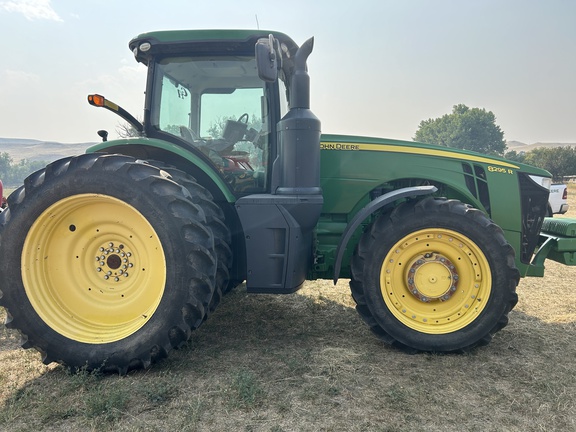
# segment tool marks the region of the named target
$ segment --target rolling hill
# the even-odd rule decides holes
[[[25,159],[32,161],[41,161],[50,162],[68,156],[85,153],[86,148],[94,144],[94,142],[82,143],[73,143],[71,144],[47,141],[24,139],[0,138],[0,153],[7,152],[15,162]]]
[[[513,150],[518,151],[528,152],[536,148],[552,148],[559,147],[576,146],[576,143],[552,143],[554,142],[546,143],[538,142],[530,144],[526,144],[521,142],[511,140],[513,141],[507,141],[507,151]]]

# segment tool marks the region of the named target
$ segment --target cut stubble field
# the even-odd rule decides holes
[[[206,431],[223,430],[256,431],[576,431],[576,299],[573,295],[576,269],[548,262],[545,278],[523,278],[518,288],[519,303],[510,314],[510,324],[497,334],[490,345],[459,355],[409,354],[383,345],[368,329],[355,311],[347,281],[341,281],[334,287],[330,281],[309,281],[299,293],[287,296],[248,295],[242,285],[226,297],[212,317],[193,334],[189,344],[149,370],[132,372],[123,377],[90,373],[69,374],[61,365],[42,365],[38,352],[20,349],[18,335],[2,326],[0,330],[0,430],[21,431]],[[576,217],[576,187],[570,187],[570,217]],[[0,319],[3,323],[6,312],[0,308]]]

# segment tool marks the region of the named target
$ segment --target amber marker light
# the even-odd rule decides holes
[[[96,94],[92,94],[88,95],[88,102],[92,105],[102,107],[104,107],[105,103],[105,99],[103,96]]]

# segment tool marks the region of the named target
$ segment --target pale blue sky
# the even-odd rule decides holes
[[[378,0],[332,1],[194,0],[0,0],[0,137],[28,138],[66,142],[98,141],[96,130],[106,128],[114,136],[118,118],[111,113],[88,105],[85,98],[88,93],[100,93],[141,117],[146,69],[135,62],[126,45],[133,36],[150,30],[200,28],[256,28],[256,15],[261,29],[274,29],[289,34],[298,44],[315,35],[315,48],[308,62],[312,83],[312,109],[321,120],[323,132],[411,139],[421,120],[438,117],[451,111],[453,105],[460,103],[493,111],[507,139],[526,142],[576,142],[576,0]]]

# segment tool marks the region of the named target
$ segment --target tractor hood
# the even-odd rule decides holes
[[[550,173],[546,170],[500,157],[483,154],[471,151],[452,148],[418,142],[360,136],[340,135],[322,134],[321,150],[360,151],[383,152],[429,156],[435,158],[445,158],[470,162],[476,162],[488,165],[488,169],[492,172],[503,172],[508,169],[516,171],[521,171],[533,175],[548,178],[552,177]]]

